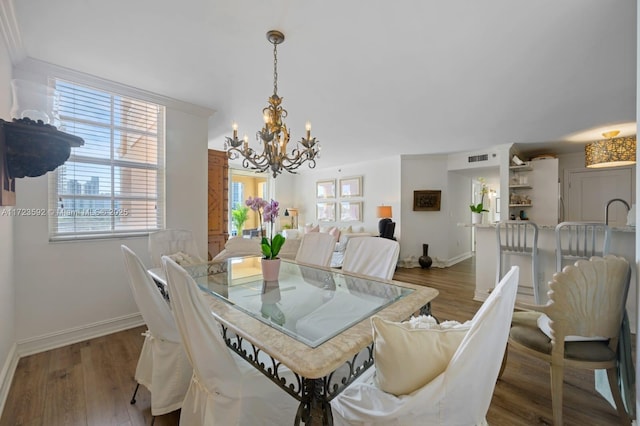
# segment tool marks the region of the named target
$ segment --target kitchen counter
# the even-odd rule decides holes
[[[496,282],[497,260],[497,252],[495,228],[495,224],[458,224],[463,227],[475,227],[476,241],[475,253],[476,259],[476,286],[474,300],[484,301]],[[627,308],[633,333],[635,333],[637,314],[636,310],[637,302],[635,247],[635,226],[623,226],[619,227],[612,227],[612,233],[610,245],[610,254],[625,257],[629,262],[632,270],[631,283],[627,300]],[[555,225],[538,225],[539,231],[538,240],[539,282],[547,283],[552,279],[556,266],[556,256]],[[520,266],[520,278],[518,300],[522,302],[533,303],[531,264],[531,258],[511,255],[511,264]]]
[[[488,228],[495,229],[496,223],[486,224],[458,223],[458,226],[465,227]],[[629,226],[620,226],[610,227],[611,230],[615,232],[631,232],[635,233],[637,227],[628,225]],[[539,230],[548,229],[555,231],[556,225],[542,225],[536,223],[539,229]]]

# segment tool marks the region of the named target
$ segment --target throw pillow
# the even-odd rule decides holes
[[[350,226],[339,228],[341,235],[353,233],[351,224]]]
[[[334,226],[334,227],[329,228],[328,233],[333,236],[335,237],[336,241],[339,241],[341,233],[338,227]]]
[[[175,253],[167,256],[179,265],[184,266],[195,265],[193,264],[201,263],[196,259],[195,259],[188,254],[181,251],[179,251]]]
[[[406,322],[394,322],[385,320],[377,315],[371,319],[373,329],[374,347],[374,357],[376,373],[376,380],[379,388],[384,391],[396,395],[404,395],[409,394],[422,387],[446,370],[453,355],[471,326],[471,321],[461,324],[454,321],[438,324],[433,317],[422,316],[412,318]]]
[[[304,233],[315,232],[319,232],[319,225],[314,225],[316,226],[310,225],[305,225]]]

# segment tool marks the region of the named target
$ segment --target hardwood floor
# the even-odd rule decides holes
[[[139,391],[136,404],[129,403],[135,384],[133,376],[143,339],[144,326],[22,358],[19,362],[3,413],[0,419],[0,426],[115,425],[137,426],[150,424],[150,393],[142,386]],[[548,365],[511,349],[508,363],[502,378],[497,382],[487,420],[492,425],[551,425],[552,421]],[[417,268],[397,270],[394,279],[432,287],[441,291],[431,307],[436,318],[463,321],[470,319],[481,304],[472,300],[475,279],[473,258],[449,268],[424,270]],[[610,425],[619,423],[615,410],[595,392],[593,374],[585,370],[568,369],[565,374],[564,401],[565,425]],[[179,411],[156,418],[155,426],[178,425]]]

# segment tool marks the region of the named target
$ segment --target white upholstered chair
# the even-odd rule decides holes
[[[556,272],[560,272],[565,264],[572,264],[579,259],[588,259],[593,256],[604,256],[609,254],[609,249],[611,237],[611,230],[605,223],[599,222],[561,222],[555,227],[556,247]]]
[[[531,311],[514,313],[508,345],[521,349],[530,355],[548,362],[550,366],[553,419],[555,425],[562,425],[563,391],[564,368],[606,369],[612,396],[615,402],[622,424],[630,424],[630,420],[624,408],[618,382],[619,340],[630,279],[630,270],[628,260],[611,255],[603,257],[593,257],[589,260],[578,260],[574,265],[566,266],[562,272],[555,273],[549,285],[549,303],[541,306],[527,306]],[[633,385],[629,385],[628,394],[633,392]],[[549,321],[541,322],[545,315]],[[635,399],[631,398],[631,404],[635,404]],[[545,323],[551,329],[546,330]]]
[[[148,235],[148,250],[154,267],[162,267],[161,257],[165,255],[172,255],[181,252],[189,256],[195,262],[204,262],[205,260],[199,254],[196,243],[190,230],[178,229],[166,229]]]
[[[304,235],[295,258],[296,262],[298,262],[327,267],[330,265],[332,255],[336,245],[336,237],[328,233],[315,232],[311,232]]]
[[[131,402],[133,405],[140,383],[151,392],[151,412],[153,417],[174,411],[180,408],[189,385],[192,374],[192,369],[182,345],[180,335],[178,331],[168,303],[162,296],[156,285],[147,273],[142,263],[136,254],[126,246],[122,244],[121,248],[128,273],[129,281],[134,298],[148,329],[145,333],[145,338],[136,369],[135,376],[137,383]]]
[[[393,277],[399,254],[399,244],[397,241],[384,238],[374,237],[358,237],[349,239],[345,252],[342,267],[343,271],[376,277],[389,280]]]
[[[375,368],[371,368],[346,389],[331,401],[334,423],[336,425],[486,425],[486,418],[506,345],[517,292],[519,267],[514,266],[503,278],[477,312],[471,321],[471,326],[443,372],[426,384],[409,394],[398,396],[381,391],[374,378]],[[428,362],[430,354],[424,353],[424,361]]]
[[[187,426],[230,425],[284,425],[293,423],[297,412],[298,401],[292,397],[247,362],[232,352],[226,345],[223,339],[220,326],[213,317],[206,297],[186,271],[168,257],[164,257],[163,262],[166,273],[173,313],[189,359],[193,368],[193,376],[181,410],[180,424]],[[278,369],[282,376],[293,375],[289,370]],[[294,377],[287,377],[287,383],[296,383]]]

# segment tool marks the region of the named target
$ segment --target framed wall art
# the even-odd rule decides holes
[[[336,180],[323,180],[321,181],[317,181],[316,186],[316,198],[336,198]]]
[[[355,177],[340,179],[340,197],[343,198],[360,197],[363,195],[362,186],[362,176],[357,176],[359,177]]]
[[[441,190],[415,190],[414,193],[413,207],[413,211],[440,211],[441,199]]]
[[[362,202],[340,201],[340,222],[358,221],[362,221]]]
[[[317,202],[316,205],[317,221],[323,221],[334,222],[336,218],[336,202]]]

